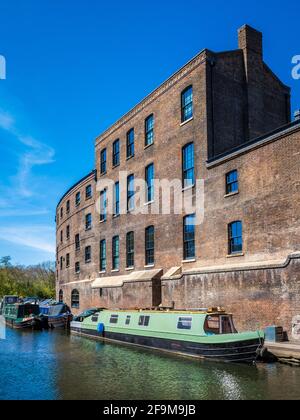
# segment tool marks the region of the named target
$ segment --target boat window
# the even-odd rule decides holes
[[[112,324],[117,324],[118,322],[118,315],[111,315],[110,322]]]
[[[207,316],[205,323],[204,329],[207,334],[220,334],[220,317],[218,316]]]
[[[236,331],[233,324],[232,319],[230,316],[223,316],[221,317],[222,329],[222,334],[231,334],[236,332]]]
[[[99,315],[98,317],[98,315],[94,315],[91,320],[93,321],[91,322],[98,322]]]
[[[192,317],[180,317],[178,321],[178,323],[177,328],[179,329],[190,330],[192,326]]]
[[[131,320],[131,316],[129,314],[126,318],[126,320],[125,325],[129,325]]]
[[[150,318],[150,316],[140,316],[139,321],[139,326],[147,326],[145,327],[149,326]]]

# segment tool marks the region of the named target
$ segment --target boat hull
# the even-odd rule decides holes
[[[75,334],[92,338],[142,347],[159,350],[171,353],[195,358],[232,363],[246,363],[250,364],[255,362],[263,345],[262,339],[259,338],[250,340],[244,340],[232,342],[213,344],[198,343],[171,339],[164,339],[160,338],[110,332],[100,333],[96,330],[80,328],[76,323],[71,326],[71,332]]]
[[[32,329],[33,327],[34,319],[27,320],[23,321],[18,321],[9,319],[5,319],[6,325],[11,328],[16,329]]]
[[[65,316],[53,317],[48,317],[48,324],[49,328],[55,329],[60,328],[69,328],[70,324],[70,323],[72,320],[72,316],[68,315],[63,315]]]

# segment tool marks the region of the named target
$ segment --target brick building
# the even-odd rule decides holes
[[[74,312],[93,306],[116,308],[151,307],[160,305],[181,308],[194,308],[221,305],[235,313],[238,328],[255,328],[273,324],[282,324],[291,335],[292,318],[300,313],[300,228],[299,224],[300,204],[300,121],[291,122],[290,107],[290,89],[282,83],[263,61],[262,34],[249,26],[244,26],[238,31],[238,50],[218,53],[205,49],[100,136],[95,143],[95,170],[69,190],[57,205],[57,295],[73,307]],[[153,186],[153,179],[180,180],[183,190],[190,190],[195,194],[195,180],[204,180],[203,222],[193,226],[193,214],[155,214],[154,207],[163,202]],[[146,179],[145,214],[135,214],[135,183],[137,179]],[[102,187],[108,178],[113,192],[112,212],[108,211],[107,187]],[[125,197],[119,174],[126,178]],[[122,212],[120,207],[126,201],[126,211]]]

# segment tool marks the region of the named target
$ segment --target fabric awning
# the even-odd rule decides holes
[[[103,288],[111,288],[122,287],[126,283],[141,282],[150,281],[154,279],[159,279],[163,273],[163,269],[155,269],[157,270],[134,271],[125,275],[113,276],[98,278],[92,283],[92,289]]]

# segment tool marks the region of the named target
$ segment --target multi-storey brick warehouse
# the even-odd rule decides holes
[[[224,306],[235,313],[240,328],[255,328],[273,324],[282,324],[291,335],[293,316],[300,314],[300,228],[299,224],[300,204],[300,121],[291,122],[290,109],[290,91],[263,62],[262,33],[244,25],[239,31],[239,50],[217,54],[205,49],[98,138],[95,145],[96,169],[67,192],[57,206],[57,295],[71,305],[76,312],[93,306],[115,308],[150,307],[161,305],[179,308],[194,308],[212,306]],[[203,220],[198,225],[194,214],[188,213],[155,214],[155,206],[163,200],[154,187],[154,179],[182,182],[181,189],[195,191],[197,180],[204,180]],[[149,211],[136,215],[135,207],[136,182],[139,178],[146,181],[145,201],[141,205]],[[113,192],[112,211],[108,211],[108,190],[104,185],[109,178]],[[125,194],[120,173],[125,179]]]

